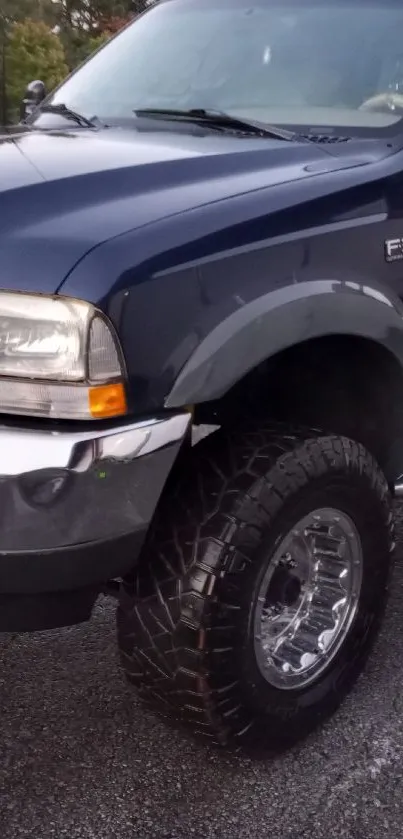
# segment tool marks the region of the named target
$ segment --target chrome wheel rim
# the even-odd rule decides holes
[[[286,690],[302,688],[316,680],[328,667],[340,649],[349,632],[357,611],[361,589],[363,568],[361,541],[355,524],[347,514],[332,508],[317,509],[299,521],[276,549],[259,590],[254,619],[254,640],[257,663],[264,678],[274,687]]]

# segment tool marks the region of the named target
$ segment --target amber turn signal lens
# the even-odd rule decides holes
[[[120,383],[102,386],[98,386],[89,388],[89,405],[91,416],[95,419],[107,418],[116,416],[123,415],[127,412],[127,405],[124,385]]]

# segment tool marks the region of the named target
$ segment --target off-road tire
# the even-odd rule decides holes
[[[187,721],[195,731],[212,736],[218,743],[279,750],[293,745],[334,712],[361,672],[375,638],[384,609],[393,547],[393,522],[390,497],[385,478],[371,455],[360,444],[339,436],[328,436],[268,424],[262,427],[216,434],[194,447],[180,473],[162,501],[135,574],[122,585],[118,618],[118,637],[122,665],[129,681],[139,689],[141,695],[171,718]],[[277,545],[301,517],[319,507],[342,509],[353,520],[361,541],[363,576],[359,605],[347,637],[326,671],[305,689],[284,690],[272,687],[259,670],[254,649],[252,613],[260,582]]]

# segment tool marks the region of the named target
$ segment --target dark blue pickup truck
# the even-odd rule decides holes
[[[383,615],[393,550],[393,497],[403,490],[403,6],[391,0],[161,0],[104,47],[50,96],[39,81],[28,86],[20,126],[3,130],[0,147],[0,630],[21,632],[69,625],[88,619],[99,593],[107,591],[118,597],[118,639],[123,669],[145,699],[221,743],[281,750],[303,737],[337,707],[363,668]]]

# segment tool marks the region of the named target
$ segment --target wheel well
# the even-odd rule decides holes
[[[403,433],[400,428],[403,415],[403,371],[394,355],[376,342],[364,338],[334,335],[311,340],[292,347],[274,356],[249,373],[218,401],[195,406],[195,422],[222,425],[237,423],[247,415],[263,413],[277,420],[292,421],[348,436],[363,443],[374,455],[391,481],[403,473]]]

